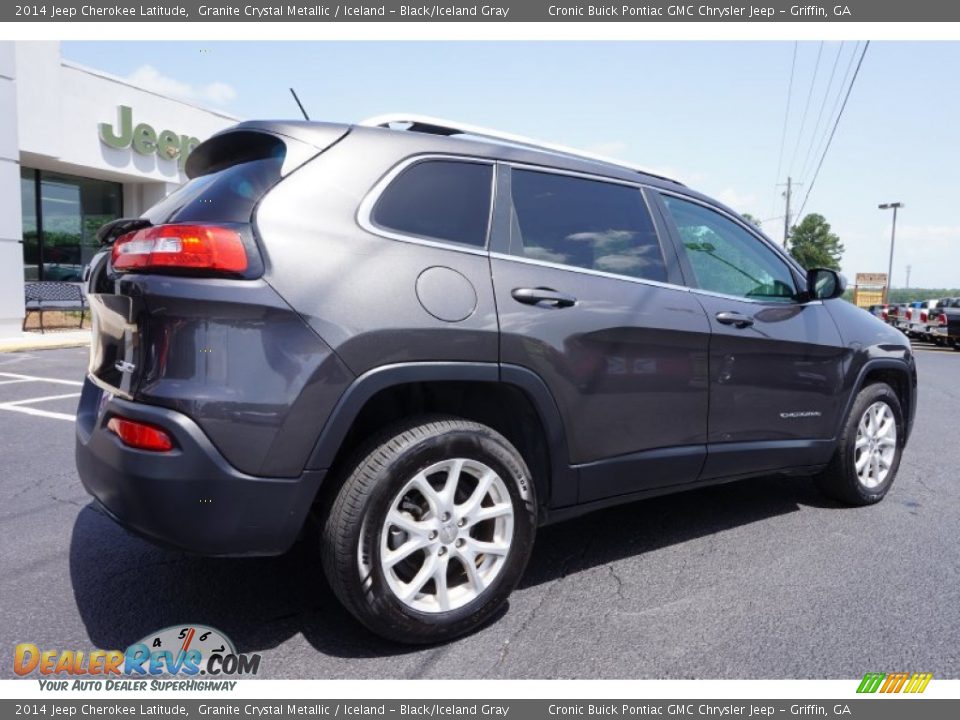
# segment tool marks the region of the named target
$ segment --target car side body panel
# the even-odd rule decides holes
[[[825,307],[835,322],[847,352],[841,380],[840,396],[844,399],[845,407],[838,417],[834,434],[838,435],[854,398],[871,371],[889,370],[900,374],[904,381],[904,389],[907,395],[903,408],[907,424],[906,440],[912,428],[917,406],[917,372],[913,352],[903,333],[850,303],[840,299],[824,302]]]
[[[256,212],[256,225],[261,236],[267,269],[264,278],[289,302],[357,376],[383,365],[424,361],[497,362],[498,326],[491,284],[489,262],[485,250],[388,237],[359,226],[358,207],[388,169],[415,153],[416,148],[395,141],[389,134],[352,132],[348,138],[295,172],[264,198]],[[458,282],[472,299],[455,322],[432,315],[430,301],[425,299],[422,276],[428,272]]]

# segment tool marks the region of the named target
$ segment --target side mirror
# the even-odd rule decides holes
[[[833,270],[824,268],[816,268],[807,271],[807,297],[811,300],[827,300],[837,298],[843,295],[847,286],[847,282],[844,276]]]

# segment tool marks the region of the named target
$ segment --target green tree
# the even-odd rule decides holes
[[[791,254],[803,267],[808,269],[822,267],[839,270],[844,247],[837,235],[831,231],[831,227],[822,215],[813,213],[805,216],[799,224],[792,227],[790,235],[789,245]]]
[[[749,223],[757,228],[761,228],[761,221],[749,213],[743,213],[741,217]]]

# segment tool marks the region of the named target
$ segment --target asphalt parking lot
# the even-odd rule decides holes
[[[386,643],[364,631],[337,603],[325,583],[314,543],[305,541],[280,558],[223,560],[200,558],[155,547],[126,533],[90,505],[74,471],[72,418],[86,361],[86,348],[0,354],[0,527],[3,537],[0,553],[0,676],[11,677],[13,645],[30,641],[45,649],[121,649],[154,631],[177,623],[203,623],[226,632],[241,651],[262,653],[261,676],[277,678],[790,678],[860,677],[867,671],[926,671],[938,677],[960,677],[960,514],[958,421],[960,417],[960,352],[919,345],[920,406],[914,432],[894,487],[884,503],[866,509],[843,509],[820,497],[809,480],[759,479],[667,497],[605,511],[541,530],[528,573],[502,616],[476,634],[444,646],[413,649]]]

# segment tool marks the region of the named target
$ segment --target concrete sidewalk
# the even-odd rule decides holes
[[[31,331],[12,336],[0,337],[0,352],[10,352],[49,349],[89,345],[91,338],[91,329],[79,329],[78,330],[52,331],[43,333]]]

